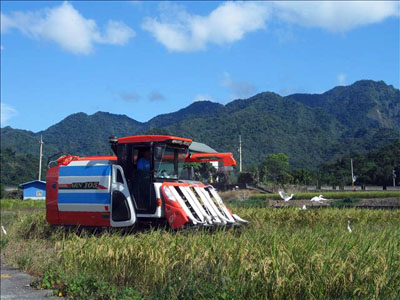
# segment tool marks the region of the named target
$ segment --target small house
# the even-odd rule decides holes
[[[33,181],[32,181],[20,184],[19,187],[23,189],[23,196],[22,194],[23,200],[29,199],[33,199],[36,200],[45,199],[46,195],[46,182],[44,181],[39,180],[35,180]]]

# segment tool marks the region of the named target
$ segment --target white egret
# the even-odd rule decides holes
[[[318,196],[313,197],[310,201],[313,202],[319,202],[324,201],[329,199],[324,198],[323,195],[320,195]]]
[[[352,229],[350,227],[350,220],[348,220],[347,229],[349,232],[350,233],[352,233]]]
[[[279,191],[279,194],[281,197],[285,202],[291,200],[293,198],[294,194],[291,194],[289,197],[289,194],[284,193],[286,192]]]
[[[307,209],[305,204],[304,206],[303,204],[302,210],[306,210]]]
[[[317,196],[316,196],[310,199],[312,200],[309,201],[314,202],[319,202],[322,200]]]

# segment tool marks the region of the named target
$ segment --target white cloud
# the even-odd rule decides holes
[[[131,37],[135,36],[135,32],[130,28],[127,26],[122,22],[114,21],[110,20],[107,25],[106,28],[105,33],[104,35],[99,37],[96,41],[100,43],[112,44],[117,45],[123,45],[127,43]]]
[[[17,110],[15,109],[11,106],[5,103],[1,103],[1,126],[5,126],[10,119],[17,115]]]
[[[2,33],[6,33],[9,29],[9,28],[13,26],[13,23],[10,18],[2,13],[0,13],[1,32]]]
[[[238,81],[232,78],[232,76],[227,72],[224,73],[224,78],[221,82],[221,85],[226,88],[231,92],[231,98],[233,99],[242,98],[247,98],[254,95],[257,91],[256,87],[252,84],[248,82],[244,81]]]
[[[360,26],[377,23],[391,16],[399,16],[399,3],[394,1],[277,1],[273,3],[275,9],[275,13],[278,18],[284,21],[307,27],[319,27],[334,32],[342,32],[350,30]]]
[[[342,86],[346,84],[346,79],[347,75],[345,73],[341,73],[337,75],[337,77],[338,85]]]
[[[277,26],[276,30],[278,37],[282,37],[286,41],[295,39],[291,34],[285,34],[278,28],[282,27],[286,32],[285,25],[292,24],[307,27],[318,27],[333,32],[344,32],[360,26],[377,23],[391,16],[399,16],[400,4],[394,1],[281,1],[270,2],[225,2],[221,4],[207,15],[203,16],[188,13],[180,6],[162,3],[160,7],[161,12],[158,18],[146,18],[142,24],[142,28],[152,33],[155,38],[169,50],[186,52],[202,50],[206,49],[209,44],[230,44],[240,40],[248,33],[266,28],[267,22],[275,21]]]
[[[220,45],[232,43],[241,39],[246,33],[258,30],[264,28],[266,19],[268,16],[268,7],[260,3],[254,2],[225,2],[219,6],[207,16],[191,15],[179,7],[163,4],[160,20],[156,18],[147,18],[142,25],[144,29],[150,31],[158,41],[172,51],[193,51],[206,49],[207,44],[211,43]]]
[[[118,45],[122,45],[128,42],[129,39],[135,36],[135,32],[129,27],[121,22],[109,20],[104,33],[100,32],[94,20],[84,18],[69,2],[63,2],[60,6],[53,8],[49,8],[33,12],[14,12],[9,15],[1,14],[1,33],[7,33],[13,28],[17,29],[27,36],[40,40],[48,40],[56,43],[65,50],[77,54],[90,54],[93,50],[93,43],[100,43]]]

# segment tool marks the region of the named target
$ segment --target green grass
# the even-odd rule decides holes
[[[33,208],[45,208],[45,200],[34,200],[6,199],[1,199],[0,202],[0,206],[1,210],[10,209]]]
[[[29,218],[29,216],[36,212],[43,212],[45,207],[45,200],[26,200],[4,199],[0,199],[0,209],[1,215],[0,221],[1,225],[5,227],[6,231],[9,232],[15,224],[21,223]],[[7,244],[10,240],[10,234],[6,235],[2,233],[0,243],[0,251],[2,252]]]
[[[263,208],[268,207],[270,206],[269,202],[264,199],[265,198],[261,198],[253,197],[255,198],[249,197],[249,199],[242,201],[237,199],[231,200],[228,202],[227,203],[236,207],[243,208]]]
[[[24,216],[10,228],[9,241],[4,250],[6,261],[43,277],[37,287],[50,287],[75,299],[304,299],[398,299],[400,295],[400,211],[378,211],[374,210],[338,209],[310,210],[231,207],[242,217],[251,220],[252,224],[239,230],[195,231],[172,232],[167,230],[153,230],[126,235],[119,233],[106,233],[98,235],[68,233],[53,229],[45,222],[43,211]],[[348,219],[353,231],[350,235],[346,228]]]
[[[360,202],[360,199],[355,197],[347,197],[343,199],[339,199],[335,200],[332,202],[330,204],[331,207],[341,208],[345,208],[354,207]]]
[[[312,197],[321,195],[322,193],[325,198],[334,199],[343,199],[349,197],[355,197],[363,199],[383,198],[387,198],[394,197],[400,198],[400,191],[349,191],[341,192],[343,191],[337,192],[325,192],[321,191],[316,193],[315,192],[311,193],[297,193],[293,196],[292,200],[310,200]],[[254,194],[249,196],[249,200],[251,199],[274,200],[283,200],[278,193],[275,194]]]

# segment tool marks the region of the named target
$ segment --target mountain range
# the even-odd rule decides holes
[[[385,146],[400,138],[400,90],[382,81],[360,80],[348,86],[339,86],[321,94],[295,94],[283,97],[275,93],[263,92],[247,99],[237,99],[225,105],[205,100],[196,102],[176,112],[159,115],[146,122],[139,122],[127,116],[101,112],[90,115],[81,112],[70,115],[60,122],[43,131],[34,132],[7,127],[1,128],[1,149],[10,148],[18,154],[30,154],[38,156],[40,134],[45,142],[44,153],[46,157],[61,152],[79,155],[102,155],[111,153],[108,141],[109,136],[114,135],[119,137],[147,133],[163,133],[190,138],[196,141],[205,143],[220,152],[232,152],[237,159],[238,135],[242,135],[243,147],[243,168],[259,165],[271,153],[285,152],[289,157],[291,166],[295,168],[316,169],[323,163],[344,155],[369,151]]]

